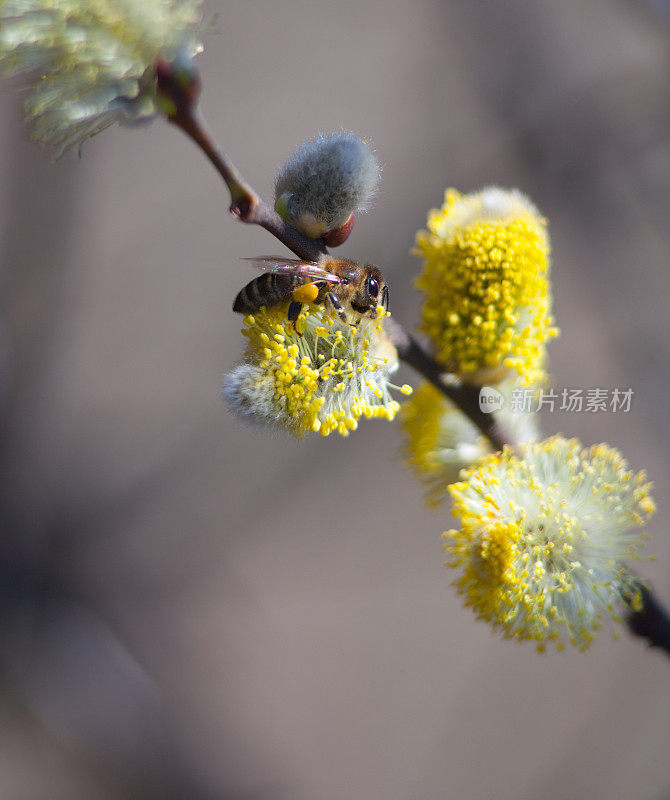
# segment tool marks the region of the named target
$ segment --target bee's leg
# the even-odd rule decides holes
[[[295,323],[299,316],[302,309],[302,302],[294,301],[289,304],[288,310],[288,320]]]
[[[338,299],[332,292],[328,292],[326,296],[332,305],[334,309],[340,318],[345,324],[349,322],[345,311]]]

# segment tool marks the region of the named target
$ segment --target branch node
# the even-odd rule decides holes
[[[229,209],[231,214],[240,221],[252,224],[255,220],[255,213],[259,205],[259,199],[254,195],[243,195],[233,199]]]

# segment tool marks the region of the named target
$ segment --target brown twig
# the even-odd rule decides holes
[[[197,110],[197,103],[200,91],[200,83],[198,73],[192,65],[175,62],[160,61],[155,65],[158,91],[167,119],[191,138],[206,156],[226,183],[231,195],[230,213],[242,222],[258,225],[266,229],[300,258],[307,261],[318,261],[327,250],[322,241],[308,238],[280,217],[253,189],[244,179],[226,155],[214,142]]]
[[[409,365],[430,382],[461,410],[477,427],[490,442],[494,450],[501,450],[505,444],[514,445],[514,441],[501,427],[494,415],[482,412],[479,405],[479,387],[449,380],[444,370],[409,333],[395,320],[389,317],[386,321],[386,330],[397,349],[400,359]]]
[[[626,624],[633,635],[648,639],[650,647],[658,647],[670,656],[670,616],[650,588],[641,581],[636,581],[636,588],[641,594],[642,604],[641,608],[637,610],[629,608],[626,617]]]

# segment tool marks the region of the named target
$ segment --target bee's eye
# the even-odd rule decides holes
[[[379,292],[379,283],[377,279],[373,277],[368,277],[366,281],[366,286],[368,293],[371,298],[376,298]]]

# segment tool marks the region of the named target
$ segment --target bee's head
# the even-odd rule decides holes
[[[388,310],[389,296],[388,287],[380,269],[374,265],[366,264],[364,268],[365,276],[363,283],[357,295],[357,303],[351,303],[354,308],[362,313],[367,313],[373,317],[376,317],[376,310],[377,306],[382,306],[384,310]]]

